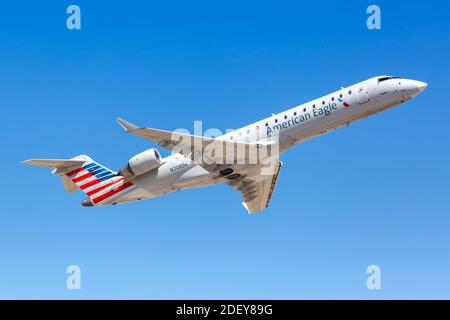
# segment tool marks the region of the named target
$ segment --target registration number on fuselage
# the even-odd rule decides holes
[[[174,172],[179,171],[189,166],[188,165],[187,163],[180,163],[182,164],[178,164],[170,168],[170,172]]]

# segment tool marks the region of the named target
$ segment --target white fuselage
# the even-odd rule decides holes
[[[277,135],[279,139],[279,149],[280,153],[299,143],[377,113],[402,103],[416,96],[427,86],[424,82],[394,77],[380,76],[364,81],[295,107],[226,134],[217,138],[226,141],[261,142],[270,140],[273,135]],[[180,154],[173,154],[163,159],[163,164],[158,168],[133,179],[134,187],[117,197],[113,197],[107,204],[130,201],[159,196],[169,192],[215,184],[221,182],[201,166],[194,163],[190,158]]]

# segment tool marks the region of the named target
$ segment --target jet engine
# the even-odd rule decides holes
[[[120,170],[119,174],[127,178],[133,176],[139,176],[157,168],[162,164],[160,152],[156,149],[152,148],[140,153],[136,155],[131,158],[126,166]]]

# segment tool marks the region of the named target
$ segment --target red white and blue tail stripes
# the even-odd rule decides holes
[[[90,197],[91,201],[95,204],[106,200],[133,185],[130,181],[124,181],[124,177],[118,175],[114,172],[102,166],[95,162],[92,162],[85,164],[81,167],[66,173],[66,174],[77,186],[80,189]]]

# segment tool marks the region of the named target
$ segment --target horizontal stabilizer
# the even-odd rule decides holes
[[[59,169],[66,168],[78,165],[82,165],[85,161],[80,160],[60,159],[32,159],[24,161],[22,163],[36,166],[54,168]]]
[[[133,182],[125,181],[124,177],[119,175],[115,172],[96,162],[87,155],[79,155],[70,159],[31,159],[22,162],[25,164],[49,168],[53,169],[51,174],[58,174],[61,178],[66,192],[73,192],[79,189],[88,196],[82,203],[83,206],[89,206],[96,205],[101,202],[101,205],[112,199],[110,197],[127,188],[133,186]]]

